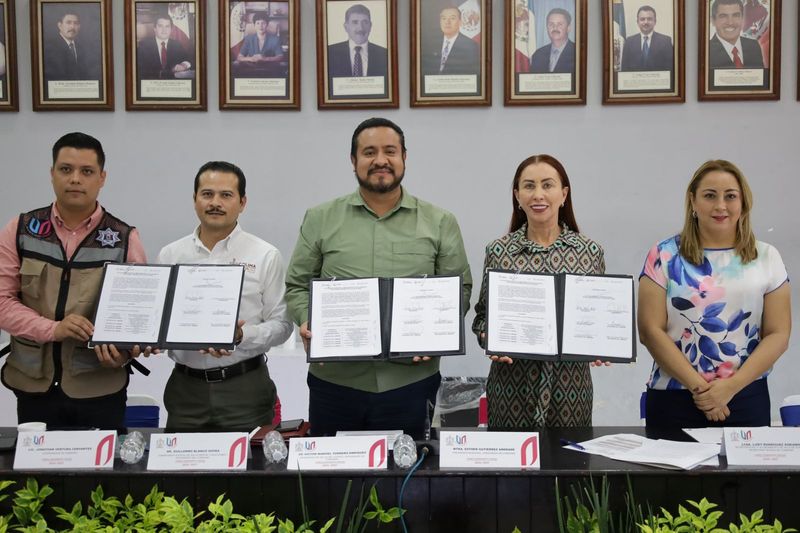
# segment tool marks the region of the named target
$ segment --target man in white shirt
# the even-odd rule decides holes
[[[165,264],[242,264],[245,270],[239,317],[235,338],[237,346],[234,351],[209,349],[201,351],[170,350],[169,355],[176,363],[165,389],[164,404],[168,412],[167,429],[200,431],[233,430],[247,431],[272,422],[276,391],[267,369],[265,353],[272,347],[283,343],[290,335],[293,327],[288,317],[284,294],[285,268],[280,253],[274,246],[242,230],[237,219],[246,206],[246,179],[241,169],[231,163],[212,161],[200,167],[194,182],[194,205],[200,224],[193,233],[164,247],[159,254],[157,262]]]

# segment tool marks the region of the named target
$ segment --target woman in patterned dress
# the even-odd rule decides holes
[[[790,291],[786,270],[777,249],[756,239],[751,228],[752,193],[742,172],[728,160],[707,161],[695,173],[686,191],[684,227],[680,234],[661,241],[650,250],[640,277],[638,319],[641,342],[647,347],[654,360],[647,391],[646,412],[647,425],[668,427],[739,426],[762,426],[770,424],[770,401],[766,378],[775,362],[787,348],[791,326]]]
[[[562,164],[550,155],[535,155],[523,160],[514,175],[512,201],[513,211],[508,234],[489,243],[486,248],[483,279],[473,327],[481,345],[485,346],[487,274],[489,269],[497,269],[537,273],[603,274],[605,270],[604,255],[601,246],[579,232],[573,211],[570,182]],[[590,426],[592,422],[593,387],[588,362],[538,361],[491,355],[492,362],[487,384],[489,427],[503,429],[541,427]]]

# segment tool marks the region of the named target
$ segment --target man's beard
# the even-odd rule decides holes
[[[392,169],[392,174],[394,178],[390,183],[384,183],[380,182],[376,184],[369,182],[368,179],[362,179],[354,170],[354,173],[360,186],[364,189],[370,192],[384,194],[392,191],[399,187],[404,177],[404,172],[397,176]]]

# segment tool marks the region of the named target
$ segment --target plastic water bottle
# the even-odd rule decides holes
[[[393,456],[395,465],[401,468],[405,469],[409,468],[415,464],[417,460],[417,450],[415,441],[409,434],[401,434],[395,439],[393,446]]]
[[[284,461],[288,456],[288,449],[281,434],[277,431],[273,430],[266,435],[262,443],[263,451],[267,464],[278,463]]]
[[[120,447],[119,455],[121,460],[127,464],[136,464],[142,459],[145,449],[145,438],[141,432],[137,431],[132,431],[127,434]]]

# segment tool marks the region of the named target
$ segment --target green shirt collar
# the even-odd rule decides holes
[[[386,217],[391,215],[401,208],[410,209],[417,209],[418,205],[418,200],[406,191],[404,187],[400,186],[402,192],[400,202],[383,217]],[[371,212],[373,212],[366,203],[360,193],[360,189],[356,189],[347,199],[347,203],[350,205],[363,207]]]

